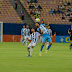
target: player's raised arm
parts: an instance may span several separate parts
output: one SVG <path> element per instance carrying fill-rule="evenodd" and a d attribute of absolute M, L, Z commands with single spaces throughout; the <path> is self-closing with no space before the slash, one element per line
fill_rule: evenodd
<path fill-rule="evenodd" d="M 21 37 L 22 35 L 22 30 L 21 32 Z"/>
<path fill-rule="evenodd" d="M 38 31 L 41 35 L 42 34 L 44 33 L 42 32 L 38 23 L 35 24 L 38 29 Z"/>

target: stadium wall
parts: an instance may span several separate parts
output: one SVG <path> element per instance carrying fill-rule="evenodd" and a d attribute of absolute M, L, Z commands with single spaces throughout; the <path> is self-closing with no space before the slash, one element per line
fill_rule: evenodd
<path fill-rule="evenodd" d="M 68 25 L 64 24 L 50 24 L 50 26 L 53 32 L 53 35 L 56 31 L 56 35 L 59 36 L 69 36 L 68 31 L 71 27 L 71 25 L 66 24 Z"/>
<path fill-rule="evenodd" d="M 21 36 L 21 30 L 23 26 L 24 25 L 26 24 L 20 24 L 8 23 L 4 23 L 3 26 L 3 42 L 14 42 L 12 41 L 16 42 L 20 42 Z"/>
<path fill-rule="evenodd" d="M 56 43 L 70 43 L 70 36 L 56 36 Z"/>
<path fill-rule="evenodd" d="M 14 42 L 20 42 L 21 39 L 21 29 L 22 29 L 23 25 L 25 25 L 25 24 L 12 24 L 12 23 L 5 23 L 3 24 L 3 42 L 13 42 L 14 41 Z M 54 35 L 54 33 L 56 32 L 56 36 L 53 36 L 52 39 L 53 42 L 58 42 L 58 39 L 57 36 L 69 36 L 69 34 L 68 34 L 68 30 L 70 28 L 71 25 L 61 25 L 60 24 L 58 25 L 58 24 L 50 24 L 50 26 L 53 32 L 53 35 Z M 59 41 L 60 43 L 61 41 Z M 59 39 L 60 40 L 60 39 Z"/>

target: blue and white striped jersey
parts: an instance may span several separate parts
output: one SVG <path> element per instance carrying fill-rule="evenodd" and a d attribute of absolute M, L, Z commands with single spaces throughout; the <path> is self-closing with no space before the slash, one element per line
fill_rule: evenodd
<path fill-rule="evenodd" d="M 38 41 L 38 37 L 37 32 L 35 32 L 31 34 L 30 37 L 31 42 L 37 43 Z"/>
<path fill-rule="evenodd" d="M 45 27 L 45 24 L 39 24 L 42 25 Z"/>
<path fill-rule="evenodd" d="M 47 29 L 42 25 L 40 25 L 41 32 L 43 32 L 43 34 L 49 34 L 48 29 Z"/>
<path fill-rule="evenodd" d="M 49 34 L 51 37 L 52 30 L 50 29 L 48 29 Z"/>
<path fill-rule="evenodd" d="M 30 30 L 30 29 L 25 28 L 25 33 L 24 31 L 25 35 L 25 36 L 29 36 Z"/>
<path fill-rule="evenodd" d="M 45 24 L 39 24 L 41 25 L 39 26 L 43 25 L 45 28 Z M 39 28 L 37 28 L 37 31 L 39 31 Z"/>

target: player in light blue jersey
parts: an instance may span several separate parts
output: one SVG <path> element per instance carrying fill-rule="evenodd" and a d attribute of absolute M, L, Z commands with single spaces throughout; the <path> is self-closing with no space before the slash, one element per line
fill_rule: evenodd
<path fill-rule="evenodd" d="M 42 25 L 45 27 L 45 24 L 39 24 Z"/>
<path fill-rule="evenodd" d="M 31 37 L 26 39 L 29 41 L 31 41 L 30 44 L 29 44 L 27 49 L 29 53 L 30 54 L 26 56 L 29 57 L 29 56 L 32 57 L 33 48 L 35 47 L 38 42 L 38 38 L 37 31 L 36 33 L 34 29 L 31 29 L 32 34 L 29 36 Z"/>
<path fill-rule="evenodd" d="M 48 31 L 43 25 L 39 25 L 38 23 L 34 24 L 37 25 L 35 26 L 39 28 L 39 32 L 43 33 L 42 34 L 42 44 L 40 52 L 39 56 L 40 55 L 41 57 L 41 53 L 46 42 L 47 41 L 48 41 L 50 45 L 49 44 L 48 49 L 51 47 L 52 43 L 52 41 Z"/>
<path fill-rule="evenodd" d="M 24 43 L 24 39 L 25 33 L 24 35 L 25 24 L 21 30 L 21 35 L 22 43 L 24 46 L 25 41 Z"/>
<path fill-rule="evenodd" d="M 41 25 L 39 26 L 43 25 L 45 28 L 45 24 L 39 24 Z M 39 28 L 37 28 L 37 31 L 39 31 Z"/>

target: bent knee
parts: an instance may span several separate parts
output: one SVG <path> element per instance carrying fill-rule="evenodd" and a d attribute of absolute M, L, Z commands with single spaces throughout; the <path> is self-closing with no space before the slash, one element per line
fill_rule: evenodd
<path fill-rule="evenodd" d="M 52 42 L 50 42 L 50 45 L 52 45 Z"/>

